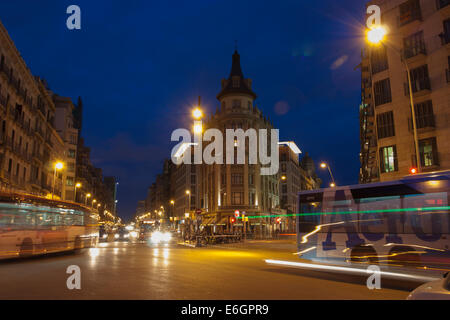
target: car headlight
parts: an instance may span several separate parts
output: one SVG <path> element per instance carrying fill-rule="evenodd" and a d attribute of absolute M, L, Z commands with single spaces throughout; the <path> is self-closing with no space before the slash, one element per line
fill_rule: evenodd
<path fill-rule="evenodd" d="M 129 237 L 129 234 L 125 234 L 124 237 L 127 238 Z"/>
<path fill-rule="evenodd" d="M 163 238 L 163 236 L 161 232 L 155 231 L 157 232 L 152 233 L 151 238 L 151 242 L 156 244 L 161 242 Z"/>
<path fill-rule="evenodd" d="M 119 234 L 115 234 L 114 237 L 115 239 L 119 238 Z"/>
<path fill-rule="evenodd" d="M 162 234 L 162 241 L 169 242 L 171 240 L 172 236 L 169 232 L 166 232 Z"/>
<path fill-rule="evenodd" d="M 138 233 L 136 231 L 132 231 L 131 233 L 130 231 L 130 236 L 133 238 L 137 238 L 138 237 Z"/>
<path fill-rule="evenodd" d="M 101 237 L 104 239 L 105 239 L 109 236 L 106 234 L 105 234 Z"/>

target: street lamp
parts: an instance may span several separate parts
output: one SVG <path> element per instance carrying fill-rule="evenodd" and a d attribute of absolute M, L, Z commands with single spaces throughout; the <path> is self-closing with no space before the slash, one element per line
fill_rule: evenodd
<path fill-rule="evenodd" d="M 85 205 L 87 205 L 87 199 L 91 197 L 91 194 L 89 193 L 87 193 L 85 197 Z"/>
<path fill-rule="evenodd" d="M 91 204 L 92 209 L 94 205 L 95 202 L 96 204 L 97 200 L 95 199 L 94 198 Z"/>
<path fill-rule="evenodd" d="M 80 188 L 82 186 L 81 183 L 76 183 L 75 187 L 74 196 L 74 202 L 76 202 L 76 198 L 77 188 Z"/>
<path fill-rule="evenodd" d="M 201 109 L 200 108 L 196 108 L 192 111 L 192 115 L 194 119 L 199 120 L 203 117 L 203 113 Z"/>
<path fill-rule="evenodd" d="M 54 196 L 55 186 L 56 174 L 57 170 L 59 170 L 63 169 L 64 166 L 63 163 L 58 161 L 58 162 L 55 163 L 54 168 L 53 184 L 52 191 L 52 200 Z"/>
<path fill-rule="evenodd" d="M 328 164 L 324 162 L 323 161 L 320 165 L 321 168 L 323 169 L 328 168 L 328 172 L 329 171 L 332 182 L 330 183 L 330 187 L 335 187 L 336 185 L 333 174 L 332 173 L 331 169 L 329 165 L 330 164 Z"/>
<path fill-rule="evenodd" d="M 411 74 L 409 66 L 403 53 L 396 49 L 391 46 L 391 47 L 400 57 L 404 65 L 407 72 L 407 77 L 409 89 L 409 96 L 410 100 L 411 114 L 413 125 L 413 130 L 415 151 L 416 157 L 417 173 L 421 173 L 421 168 L 419 148 L 417 130 L 415 111 L 414 104 L 414 100 L 412 88 Z M 373 45 L 384 44 L 387 43 L 383 41 L 388 32 L 384 26 L 379 25 L 374 27 L 367 31 L 367 41 Z"/>

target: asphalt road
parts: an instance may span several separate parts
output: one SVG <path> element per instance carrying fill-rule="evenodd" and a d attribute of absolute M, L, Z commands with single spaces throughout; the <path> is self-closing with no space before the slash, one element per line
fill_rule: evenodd
<path fill-rule="evenodd" d="M 145 244 L 137 244 L 113 242 L 100 244 L 98 248 L 87 249 L 81 254 L 62 254 L 23 260 L 6 261 L 0 262 L 0 299 L 147 299 L 253 299 L 257 300 L 278 299 L 405 299 L 409 291 L 399 288 L 385 288 L 382 281 L 382 290 L 369 290 L 365 285 L 366 279 L 286 268 L 268 265 L 263 260 L 268 258 L 297 260 L 288 250 L 281 250 L 277 245 L 260 243 L 252 247 L 245 246 L 202 248 L 191 248 L 175 244 L 165 247 L 151 247 Z M 65 270 L 72 265 L 80 266 L 81 273 L 81 290 L 68 290 L 66 282 L 69 275 Z"/>

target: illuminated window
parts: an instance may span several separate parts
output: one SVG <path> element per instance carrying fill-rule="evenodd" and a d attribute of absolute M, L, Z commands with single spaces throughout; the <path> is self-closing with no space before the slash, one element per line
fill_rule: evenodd
<path fill-rule="evenodd" d="M 393 172 L 398 170 L 397 157 L 396 150 L 396 146 L 387 146 L 389 147 L 384 147 L 380 149 L 380 156 L 381 172 L 384 173 Z"/>

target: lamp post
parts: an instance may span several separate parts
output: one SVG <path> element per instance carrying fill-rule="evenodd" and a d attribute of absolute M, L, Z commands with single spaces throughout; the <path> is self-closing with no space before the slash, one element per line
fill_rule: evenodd
<path fill-rule="evenodd" d="M 91 207 L 94 208 L 94 203 L 98 202 L 96 201 L 98 200 L 94 199 L 93 200 L 91 203 Z"/>
<path fill-rule="evenodd" d="M 175 202 L 174 200 L 170 200 L 171 207 L 171 211 L 170 216 L 171 214 L 171 220 L 174 216 L 174 206 Z M 172 219 L 171 221 L 173 221 Z"/>
<path fill-rule="evenodd" d="M 116 182 L 114 188 L 114 215 L 117 216 L 117 201 L 118 203 L 117 196 L 117 191 L 119 183 L 120 182 Z"/>
<path fill-rule="evenodd" d="M 62 162 L 56 162 L 54 165 L 54 174 L 53 178 L 52 195 L 52 199 L 54 198 L 55 188 L 56 176 L 57 170 L 59 170 L 63 169 L 63 165 L 64 166 Z"/>
<path fill-rule="evenodd" d="M 74 202 L 76 202 L 77 187 L 78 188 L 80 188 L 82 186 L 81 183 L 76 183 L 74 193 Z"/>
<path fill-rule="evenodd" d="M 410 69 L 405 57 L 402 52 L 392 47 L 389 47 L 400 56 L 400 58 L 404 65 L 407 72 L 407 78 L 409 90 L 409 96 L 413 129 L 414 143 L 416 164 L 417 168 L 416 172 L 419 173 L 421 172 L 421 166 L 419 148 L 418 140 L 416 119 L 414 107 L 414 99 L 413 95 Z M 380 25 L 374 27 L 367 31 L 367 40 L 370 44 L 375 45 L 382 44 L 386 46 L 388 45 L 384 41 L 385 37 L 388 33 L 386 28 Z"/>
<path fill-rule="evenodd" d="M 329 165 L 330 164 L 328 164 L 324 162 L 323 161 L 320 165 L 321 168 L 323 169 L 328 168 L 328 169 L 332 182 L 330 183 L 330 187 L 335 187 L 336 185 L 333 174 L 332 173 L 331 169 Z"/>
<path fill-rule="evenodd" d="M 85 196 L 85 205 L 87 205 L 87 199 L 91 197 L 91 194 L 89 193 L 88 192 Z"/>

